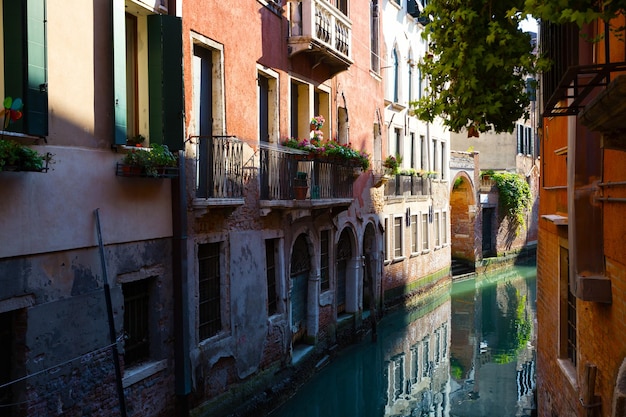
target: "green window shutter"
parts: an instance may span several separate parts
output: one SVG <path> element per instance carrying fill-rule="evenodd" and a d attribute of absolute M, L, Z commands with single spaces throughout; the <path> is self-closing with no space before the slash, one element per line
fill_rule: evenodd
<path fill-rule="evenodd" d="M 183 149 L 183 112 L 182 31 L 182 20 L 178 17 L 167 15 L 151 15 L 147 17 L 148 33 L 148 60 L 150 108 L 150 141 L 167 145 L 173 151 Z"/>
<path fill-rule="evenodd" d="M 26 0 L 27 32 L 27 76 L 25 105 L 24 109 L 25 129 L 26 133 L 39 136 L 46 136 L 48 132 L 48 105 L 47 82 L 46 43 L 46 8 L 45 0 Z"/>
<path fill-rule="evenodd" d="M 3 1 L 3 19 L 4 43 L 4 90 L 5 97 L 22 98 L 25 102 L 26 98 L 24 93 L 25 77 L 25 73 L 20 69 L 25 68 L 25 53 L 24 49 L 25 41 L 25 32 L 24 5 L 22 1 Z M 24 132 L 24 117 L 11 125 L 10 130 L 20 132 Z M 1 101 L 4 97 L 0 97 Z"/>
<path fill-rule="evenodd" d="M 127 141 L 126 137 L 127 131 L 126 119 L 127 115 L 126 84 L 126 55 L 125 44 L 126 40 L 125 21 L 125 0 L 112 0 L 112 25 L 113 29 L 112 33 L 113 51 L 112 64 L 113 86 L 113 102 L 114 128 L 114 144 L 119 145 L 125 145 Z"/>

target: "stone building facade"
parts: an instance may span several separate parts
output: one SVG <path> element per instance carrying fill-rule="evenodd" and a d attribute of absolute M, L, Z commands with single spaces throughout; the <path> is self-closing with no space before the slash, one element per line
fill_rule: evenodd
<path fill-rule="evenodd" d="M 320 356 L 351 342 L 390 305 L 449 278 L 449 225 L 445 146 L 438 143 L 440 178 L 420 178 L 419 194 L 391 192 L 378 184 L 381 162 L 390 153 L 385 112 L 393 105 L 385 101 L 382 14 L 387 2 L 371 1 L 366 8 L 338 0 L 261 0 L 231 3 L 184 0 L 4 1 L 3 6 L 4 37 L 20 47 L 4 47 L 3 95 L 24 98 L 24 117 L 3 130 L 3 141 L 9 138 L 53 157 L 47 172 L 0 172 L 2 226 L 0 230 L 0 394 L 1 415 L 117 415 L 150 416 L 228 414 L 255 393 L 264 392 L 287 370 L 309 370 Z M 323 116 L 322 136 L 369 155 L 372 167 L 362 170 L 342 162 L 310 158 L 281 144 L 288 138 L 308 138 L 312 117 Z M 127 155 L 146 155 L 157 144 L 166 145 L 177 157 L 178 164 L 162 172 L 129 174 L 124 169 Z M 414 251 L 411 230 L 428 245 Z M 297 180 L 305 180 L 306 194 L 301 200 L 296 193 Z"/>

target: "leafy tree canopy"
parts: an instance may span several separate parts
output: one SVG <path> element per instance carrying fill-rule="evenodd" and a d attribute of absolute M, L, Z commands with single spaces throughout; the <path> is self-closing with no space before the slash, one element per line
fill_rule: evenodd
<path fill-rule="evenodd" d="M 526 88 L 526 78 L 531 74 L 535 74 L 548 64 L 534 55 L 529 34 L 521 31 L 518 24 L 528 16 L 557 23 L 576 22 L 579 26 L 599 18 L 607 20 L 626 9 L 626 0 L 577 0 L 431 0 L 423 13 L 432 16 L 424 33 L 430 43 L 430 54 L 418 65 L 429 81 L 428 95 L 411 104 L 411 108 L 420 119 L 432 122 L 439 115 L 451 131 L 456 132 L 467 129 L 469 136 L 477 136 L 480 131 L 511 132 L 516 121 L 523 116 L 528 117 L 527 110 L 530 98 Z"/>

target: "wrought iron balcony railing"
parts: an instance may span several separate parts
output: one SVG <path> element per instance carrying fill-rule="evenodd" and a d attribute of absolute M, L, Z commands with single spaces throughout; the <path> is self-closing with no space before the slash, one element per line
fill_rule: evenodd
<path fill-rule="evenodd" d="M 303 185 L 307 187 L 305 199 L 309 200 L 326 199 L 351 199 L 353 195 L 353 182 L 356 168 L 343 161 L 336 161 L 321 159 L 310 159 L 313 157 L 303 153 L 293 153 L 289 150 L 265 147 L 260 149 L 260 168 L 261 200 L 292 200 L 297 198 L 295 187 Z"/>
<path fill-rule="evenodd" d="M 385 196 L 427 196 L 431 194 L 431 179 L 413 175 L 396 175 L 391 177 L 385 185 Z"/>
<path fill-rule="evenodd" d="M 289 42 L 289 53 L 290 57 L 302 52 L 318 55 L 331 67 L 333 74 L 348 69 L 353 62 L 351 58 L 351 22 L 346 15 L 327 0 L 289 0 L 290 31 Z"/>
<path fill-rule="evenodd" d="M 243 142 L 232 136 L 194 136 L 197 145 L 196 160 L 196 198 L 213 199 L 243 198 Z"/>

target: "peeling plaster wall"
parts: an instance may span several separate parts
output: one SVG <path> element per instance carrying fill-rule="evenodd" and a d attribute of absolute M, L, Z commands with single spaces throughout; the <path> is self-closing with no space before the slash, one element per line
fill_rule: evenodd
<path fill-rule="evenodd" d="M 233 336 L 236 343 L 236 360 L 239 377 L 243 379 L 257 370 L 261 361 L 263 350 L 259 348 L 265 343 L 268 328 L 266 307 L 267 303 L 267 287 L 265 265 L 265 241 L 258 232 L 242 231 L 244 232 L 232 232 L 230 236 L 231 309 L 233 328 Z"/>

